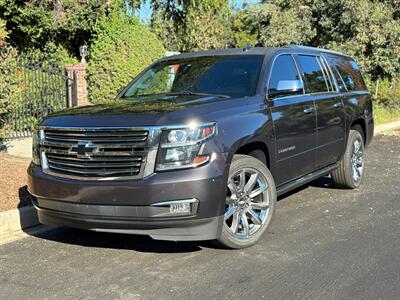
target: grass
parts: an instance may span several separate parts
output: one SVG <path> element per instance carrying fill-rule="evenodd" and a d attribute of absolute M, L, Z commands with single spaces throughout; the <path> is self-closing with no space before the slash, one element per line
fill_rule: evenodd
<path fill-rule="evenodd" d="M 376 125 L 387 123 L 392 121 L 396 121 L 400 120 L 400 110 L 398 109 L 385 107 L 384 105 L 374 103 L 373 111 L 374 117 L 374 121 Z"/>

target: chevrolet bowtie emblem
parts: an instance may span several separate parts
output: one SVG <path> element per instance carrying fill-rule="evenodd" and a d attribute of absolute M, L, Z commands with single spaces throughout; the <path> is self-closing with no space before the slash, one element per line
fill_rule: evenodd
<path fill-rule="evenodd" d="M 98 147 L 90 142 L 79 141 L 78 144 L 71 146 L 70 151 L 73 154 L 77 154 L 77 157 L 80 158 L 90 158 L 91 154 L 96 153 L 99 151 Z"/>

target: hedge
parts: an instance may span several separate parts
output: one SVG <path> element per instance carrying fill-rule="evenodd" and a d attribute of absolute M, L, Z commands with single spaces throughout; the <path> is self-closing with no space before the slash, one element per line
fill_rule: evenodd
<path fill-rule="evenodd" d="M 122 11 L 115 10 L 99 21 L 96 30 L 96 34 L 89 51 L 88 76 L 88 97 L 90 102 L 97 103 L 113 99 L 121 88 L 127 85 L 129 81 L 148 65 L 164 55 L 165 51 L 160 41 L 143 25 L 135 18 L 129 18 Z"/>

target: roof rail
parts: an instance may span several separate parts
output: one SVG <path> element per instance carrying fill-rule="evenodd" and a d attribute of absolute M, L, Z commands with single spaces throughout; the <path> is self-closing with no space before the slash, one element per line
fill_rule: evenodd
<path fill-rule="evenodd" d="M 283 47 L 290 48 L 294 48 L 306 50 L 310 50 L 322 52 L 327 53 L 334 54 L 342 56 L 346 56 L 348 57 L 349 55 L 345 53 L 338 51 L 331 50 L 323 48 L 309 46 L 290 44 L 292 45 L 287 45 Z"/>

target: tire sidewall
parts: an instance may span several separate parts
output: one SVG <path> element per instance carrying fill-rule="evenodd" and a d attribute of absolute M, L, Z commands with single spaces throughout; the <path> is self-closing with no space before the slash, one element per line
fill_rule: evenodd
<path fill-rule="evenodd" d="M 364 162 L 364 167 L 362 175 L 360 180 L 359 181 L 355 181 L 353 177 L 353 173 L 351 161 L 353 153 L 353 145 L 355 141 L 359 138 L 361 139 L 361 146 L 363 150 L 363 158 L 365 162 L 365 151 L 364 140 L 363 136 L 358 130 L 354 129 L 353 128 L 350 132 L 345 156 L 346 162 L 347 175 L 347 179 L 351 184 L 352 188 L 356 188 L 360 187 L 363 182 L 364 178 L 365 164 Z"/>

